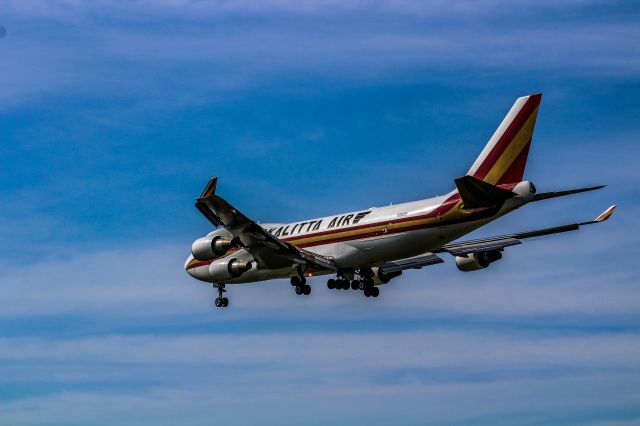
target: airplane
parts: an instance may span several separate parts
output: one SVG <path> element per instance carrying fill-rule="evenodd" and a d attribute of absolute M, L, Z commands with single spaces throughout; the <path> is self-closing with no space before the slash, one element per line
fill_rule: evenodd
<path fill-rule="evenodd" d="M 188 274 L 217 288 L 216 307 L 228 307 L 229 301 L 224 295 L 227 285 L 248 283 L 288 277 L 297 295 L 308 295 L 312 292 L 306 278 L 318 275 L 333 275 L 326 282 L 328 289 L 361 290 L 365 297 L 379 297 L 379 285 L 387 284 L 408 269 L 416 269 L 444 262 L 439 253 L 452 255 L 459 270 L 465 272 L 480 270 L 501 259 L 505 248 L 516 245 L 529 238 L 576 230 L 581 226 L 605 222 L 616 208 L 614 204 L 593 220 L 540 229 L 466 241 L 456 241 L 461 237 L 496 219 L 529 203 L 600 189 L 603 185 L 552 192 L 538 193 L 533 183 L 523 179 L 525 168 L 542 95 L 538 93 L 518 98 L 465 176 L 454 179 L 456 188 L 447 194 L 427 199 L 288 223 L 259 223 L 250 219 L 216 193 L 218 178 L 211 178 L 194 205 L 217 229 L 194 241 L 184 267 Z"/>

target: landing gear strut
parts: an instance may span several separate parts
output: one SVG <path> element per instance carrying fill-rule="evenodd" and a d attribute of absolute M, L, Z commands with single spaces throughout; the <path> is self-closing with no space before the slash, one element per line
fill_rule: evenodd
<path fill-rule="evenodd" d="M 225 285 L 223 284 L 215 284 L 213 285 L 217 287 L 218 292 L 218 296 L 215 300 L 215 306 L 219 308 L 222 307 L 227 307 L 229 303 L 229 302 L 228 298 L 222 296 L 225 291 Z"/>
<path fill-rule="evenodd" d="M 296 275 L 291 277 L 291 285 L 295 287 L 296 294 L 300 295 L 304 294 L 305 295 L 310 295 L 311 291 L 311 287 L 306 283 L 306 278 L 302 275 Z"/>

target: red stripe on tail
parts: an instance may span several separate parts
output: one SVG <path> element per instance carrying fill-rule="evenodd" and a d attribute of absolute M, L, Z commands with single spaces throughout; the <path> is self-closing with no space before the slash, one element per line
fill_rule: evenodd
<path fill-rule="evenodd" d="M 498 181 L 497 184 L 514 183 L 522 181 L 530 147 L 531 142 L 530 140 L 504 174 Z"/>
<path fill-rule="evenodd" d="M 492 149 L 478 169 L 473 175 L 473 177 L 483 180 L 522 127 L 527 120 L 540 104 L 541 100 L 542 94 L 537 94 L 529 97 L 526 102 Z M 525 170 L 523 165 L 522 171 Z M 524 158 L 526 160 L 526 154 Z"/>

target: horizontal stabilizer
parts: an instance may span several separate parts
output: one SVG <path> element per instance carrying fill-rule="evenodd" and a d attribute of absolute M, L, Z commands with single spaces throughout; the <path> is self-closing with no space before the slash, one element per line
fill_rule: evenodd
<path fill-rule="evenodd" d="M 500 205 L 506 200 L 517 195 L 512 192 L 495 186 L 491 184 L 468 175 L 454 180 L 463 202 L 463 208 L 470 209 L 484 207 L 491 207 Z"/>
<path fill-rule="evenodd" d="M 534 195 L 533 200 L 534 201 L 546 200 L 547 199 L 565 196 L 579 193 L 591 191 L 603 188 L 607 185 L 600 185 L 596 186 L 576 189 L 561 191 L 554 192 L 538 193 Z"/>

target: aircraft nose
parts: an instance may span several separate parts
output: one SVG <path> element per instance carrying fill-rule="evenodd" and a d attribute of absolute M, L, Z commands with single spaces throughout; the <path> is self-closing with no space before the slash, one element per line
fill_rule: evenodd
<path fill-rule="evenodd" d="M 211 282 L 210 279 L 208 266 L 210 262 L 203 262 L 199 261 L 191 255 L 186 259 L 184 267 L 187 273 L 192 277 L 198 280 L 206 282 Z"/>
<path fill-rule="evenodd" d="M 193 255 L 189 255 L 185 262 L 184 267 L 187 273 L 193 277 L 195 277 L 193 268 L 190 268 L 190 264 L 194 259 Z"/>

